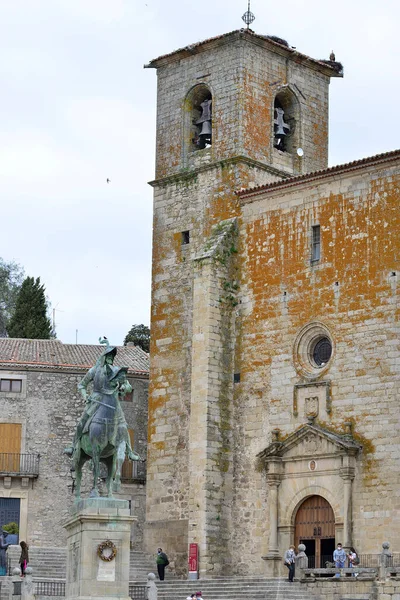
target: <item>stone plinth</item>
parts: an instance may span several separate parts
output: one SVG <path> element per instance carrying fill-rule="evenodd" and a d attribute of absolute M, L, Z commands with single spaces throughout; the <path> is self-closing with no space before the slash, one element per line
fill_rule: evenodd
<path fill-rule="evenodd" d="M 104 600 L 116 599 L 121 600 L 129 600 L 129 581 L 130 537 L 131 527 L 136 518 L 130 515 L 129 505 L 128 501 L 104 498 L 91 498 L 78 501 L 70 510 L 70 518 L 64 524 L 67 534 L 67 563 L 66 596 L 67 600 L 88 600 L 94 598 Z M 110 541 L 115 545 L 116 553 L 114 560 L 104 561 L 98 555 L 98 548 L 100 543 Z"/>

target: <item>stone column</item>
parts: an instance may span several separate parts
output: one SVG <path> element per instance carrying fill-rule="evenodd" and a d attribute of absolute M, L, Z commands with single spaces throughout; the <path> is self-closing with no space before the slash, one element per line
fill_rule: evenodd
<path fill-rule="evenodd" d="M 275 555 L 279 553 L 278 548 L 278 488 L 280 484 L 279 480 L 274 479 L 268 481 L 269 491 L 269 515 L 270 519 L 269 546 L 269 555 Z"/>
<path fill-rule="evenodd" d="M 343 546 L 348 548 L 352 546 L 352 481 L 354 478 L 354 468 L 350 467 L 343 467 L 340 471 L 340 475 L 343 480 L 343 538 L 344 536 Z"/>
<path fill-rule="evenodd" d="M 281 479 L 281 476 L 279 472 L 281 463 L 280 459 L 269 461 L 269 471 L 267 474 L 267 483 L 269 487 L 268 505 L 269 507 L 269 545 L 267 555 L 262 557 L 263 559 L 267 561 L 267 574 L 270 576 L 275 577 L 279 576 L 281 559 L 278 544 L 278 516 L 279 496 L 278 491 Z"/>

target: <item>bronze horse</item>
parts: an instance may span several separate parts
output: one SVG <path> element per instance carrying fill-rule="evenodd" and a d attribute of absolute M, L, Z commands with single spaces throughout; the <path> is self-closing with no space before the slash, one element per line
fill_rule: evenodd
<path fill-rule="evenodd" d="M 112 366 L 117 351 L 116 347 L 110 347 L 107 340 L 100 343 L 107 343 L 107 347 L 98 360 L 95 366 L 90 369 L 81 382 L 78 387 L 87 404 L 81 419 L 77 427 L 73 446 L 64 451 L 72 457 L 76 476 L 76 498 L 80 499 L 80 494 L 83 466 L 88 460 L 92 460 L 93 468 L 93 487 L 89 497 L 99 497 L 98 481 L 100 473 L 100 463 L 103 462 L 107 468 L 107 497 L 111 498 L 113 490 L 118 491 L 121 484 L 121 468 L 126 456 L 131 460 L 140 460 L 139 455 L 132 451 L 126 422 L 119 401 L 119 396 L 132 392 L 132 388 L 126 378 L 127 368 Z M 93 383 L 93 390 L 88 398 L 86 390 L 89 383 Z"/>
<path fill-rule="evenodd" d="M 107 468 L 107 477 L 106 481 L 107 497 L 112 498 L 112 492 L 119 490 L 121 483 L 121 470 L 126 454 L 128 433 L 126 427 L 125 419 L 118 418 L 117 407 L 111 408 L 111 402 L 110 407 L 106 405 L 99 406 L 88 427 L 88 431 L 81 436 L 80 447 L 74 459 L 74 464 L 76 476 L 75 498 L 80 499 L 80 493 L 83 465 L 90 459 L 93 463 L 93 486 L 89 497 L 99 497 L 98 483 L 100 472 L 100 463 L 103 462 Z M 117 400 L 115 396 L 110 396 L 109 401 Z"/>

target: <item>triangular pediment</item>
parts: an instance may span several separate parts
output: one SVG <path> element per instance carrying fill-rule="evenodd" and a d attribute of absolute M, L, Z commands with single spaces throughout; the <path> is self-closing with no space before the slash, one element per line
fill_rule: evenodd
<path fill-rule="evenodd" d="M 314 424 L 308 424 L 304 425 L 299 429 L 291 434 L 283 441 L 275 441 L 268 446 L 256 456 L 261 459 L 266 461 L 273 460 L 278 457 L 282 458 L 289 458 L 292 456 L 312 456 L 338 454 L 345 454 L 356 455 L 361 448 L 351 435 L 341 435 L 325 429 Z"/>

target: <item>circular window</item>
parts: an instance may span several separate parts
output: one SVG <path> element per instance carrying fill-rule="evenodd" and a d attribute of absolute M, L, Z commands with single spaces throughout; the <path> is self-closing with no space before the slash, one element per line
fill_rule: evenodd
<path fill-rule="evenodd" d="M 332 357 L 334 350 L 332 339 L 330 332 L 326 326 L 319 322 L 315 322 L 307 325 L 301 330 L 296 339 L 294 346 L 294 361 L 296 368 L 301 375 L 310 378 L 318 377 L 325 372 Z"/>
<path fill-rule="evenodd" d="M 314 362 L 318 367 L 322 367 L 328 362 L 331 357 L 332 353 L 332 345 L 330 339 L 327 337 L 323 337 L 317 340 L 312 350 L 312 358 Z"/>

